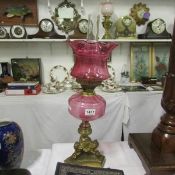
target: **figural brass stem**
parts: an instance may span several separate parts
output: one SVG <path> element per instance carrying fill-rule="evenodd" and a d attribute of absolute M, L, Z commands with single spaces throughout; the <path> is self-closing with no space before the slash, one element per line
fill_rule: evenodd
<path fill-rule="evenodd" d="M 73 154 L 64 161 L 67 163 L 81 165 L 85 166 L 98 167 L 103 167 L 105 162 L 105 157 L 97 150 L 99 145 L 98 141 L 96 140 L 92 141 L 90 137 L 89 136 L 92 132 L 92 130 L 89 122 L 87 121 L 82 121 L 82 122 L 79 127 L 78 132 L 80 135 L 79 141 L 75 142 L 74 146 L 74 150 L 75 150 Z M 97 85 L 99 82 L 94 83 L 90 84 L 87 85 L 85 82 L 81 82 L 83 91 L 80 93 L 84 96 L 90 96 L 95 95 L 95 91 L 94 90 Z"/>
<path fill-rule="evenodd" d="M 79 141 L 75 142 L 74 147 L 75 150 L 73 154 L 64 161 L 67 163 L 76 164 L 80 165 L 84 165 L 94 167 L 103 167 L 103 166 L 105 162 L 105 158 L 97 149 L 99 145 L 98 141 L 96 140 L 92 141 L 90 137 L 89 136 L 92 132 L 92 130 L 89 122 L 87 121 L 83 121 L 80 125 L 78 131 L 80 135 Z"/>
<path fill-rule="evenodd" d="M 166 76 L 165 84 L 162 98 L 161 103 L 161 104 L 163 108 L 166 112 L 161 118 L 161 120 L 157 127 L 154 130 L 152 134 L 152 140 L 153 142 L 161 151 L 171 153 L 175 153 L 175 26 L 174 24 L 174 28 L 172 41 L 170 50 L 169 65 L 168 72 Z"/>
<path fill-rule="evenodd" d="M 104 21 L 102 23 L 105 30 L 105 34 L 103 35 L 102 39 L 112 39 L 112 37 L 110 33 L 110 29 L 112 25 L 112 22 L 110 20 L 110 16 L 104 16 Z"/>

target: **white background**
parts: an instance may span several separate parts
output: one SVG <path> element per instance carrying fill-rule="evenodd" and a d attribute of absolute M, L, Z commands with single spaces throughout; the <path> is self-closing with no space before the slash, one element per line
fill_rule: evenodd
<path fill-rule="evenodd" d="M 69 69 L 73 66 L 73 59 L 72 52 L 68 45 L 64 42 L 47 42 L 49 43 L 35 42 L 13 43 L 8 42 L 6 43 L 0 42 L 0 62 L 10 62 L 10 58 L 22 58 L 26 57 L 33 58 L 41 58 L 42 62 L 42 73 L 43 83 L 47 83 L 50 79 L 49 76 L 49 72 L 52 67 L 56 65 L 62 65 Z M 149 20 L 152 20 L 159 17 L 165 20 L 167 24 L 167 29 L 171 34 L 173 27 L 175 12 L 175 0 L 167 0 L 169 1 L 161 0 L 113 0 L 114 13 L 111 18 L 113 22 L 115 24 L 117 18 L 126 15 L 130 14 L 130 8 L 132 8 L 133 4 L 141 2 L 146 3 L 150 10 L 151 15 Z M 130 56 L 129 47 L 129 43 L 119 43 L 119 46 L 113 51 L 112 58 L 112 62 L 110 63 L 114 68 L 116 72 L 117 76 L 117 80 L 120 80 L 120 74 L 123 64 L 129 64 Z M 101 1 L 88 0 L 84 0 L 84 4 L 86 12 L 86 18 L 90 14 L 95 18 L 99 13 L 102 21 L 103 18 L 100 12 L 100 5 Z M 47 4 L 47 0 L 38 0 L 38 14 L 39 20 L 43 18 L 50 18 L 50 15 L 48 11 Z M 29 28 L 31 27 L 26 27 L 28 34 L 34 34 L 38 31 L 38 27 Z M 146 25 L 141 25 L 143 26 L 137 27 L 137 33 L 142 33 L 146 30 Z M 61 2 L 61 0 L 51 0 L 51 6 L 54 10 L 57 4 Z M 80 0 L 71 0 L 71 2 L 75 3 L 78 10 L 80 10 Z M 100 39 L 102 36 L 104 31 L 102 26 L 100 22 Z M 115 30 L 115 25 L 113 27 Z"/>

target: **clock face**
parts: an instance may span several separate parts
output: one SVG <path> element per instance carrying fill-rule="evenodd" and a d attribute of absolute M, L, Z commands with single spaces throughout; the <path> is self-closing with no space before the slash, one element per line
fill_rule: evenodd
<path fill-rule="evenodd" d="M 3 27 L 0 27 L 0 39 L 2 39 L 6 38 L 7 34 L 7 30 Z"/>
<path fill-rule="evenodd" d="M 42 31 L 47 33 L 52 31 L 54 27 L 54 25 L 52 21 L 48 19 L 42 19 L 40 22 L 39 26 Z"/>
<path fill-rule="evenodd" d="M 132 23 L 132 19 L 128 16 L 124 16 L 126 17 L 123 17 L 122 21 L 125 26 L 130 26 Z"/>
<path fill-rule="evenodd" d="M 154 20 L 151 25 L 152 31 L 156 34 L 160 34 L 164 32 L 166 28 L 166 24 L 165 21 L 159 18 L 155 20 Z"/>
<path fill-rule="evenodd" d="M 25 28 L 23 26 L 19 25 L 14 25 L 10 28 L 10 32 L 11 38 L 21 39 L 22 38 L 26 38 L 27 33 L 26 32 Z"/>
<path fill-rule="evenodd" d="M 81 33 L 86 34 L 87 34 L 88 30 L 88 20 L 86 19 L 81 19 L 78 24 L 78 28 Z"/>

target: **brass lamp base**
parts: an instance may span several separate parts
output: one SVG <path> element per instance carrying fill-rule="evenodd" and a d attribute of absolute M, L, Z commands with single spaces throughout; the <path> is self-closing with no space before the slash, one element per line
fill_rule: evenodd
<path fill-rule="evenodd" d="M 80 137 L 79 142 L 75 142 L 74 146 L 75 152 L 63 162 L 67 163 L 74 164 L 78 165 L 94 167 L 103 167 L 105 162 L 105 158 L 97 149 L 98 145 L 99 145 L 97 140 L 92 141 L 90 137 L 87 135 L 89 135 L 93 132 L 92 131 L 91 127 L 89 123 L 90 122 L 84 121 L 80 124 L 78 131 L 79 132 L 81 136 Z"/>
<path fill-rule="evenodd" d="M 112 26 L 112 22 L 110 20 L 110 16 L 104 16 L 104 22 L 103 20 L 102 24 L 105 30 L 105 34 L 103 35 L 102 39 L 112 39 L 112 37 L 110 33 L 110 29 Z"/>
<path fill-rule="evenodd" d="M 75 158 L 72 156 L 69 157 L 63 162 L 77 165 L 87 166 L 94 167 L 104 167 L 105 159 L 105 157 L 101 155 L 102 156 L 96 156 L 95 154 L 83 153 L 77 158 Z"/>

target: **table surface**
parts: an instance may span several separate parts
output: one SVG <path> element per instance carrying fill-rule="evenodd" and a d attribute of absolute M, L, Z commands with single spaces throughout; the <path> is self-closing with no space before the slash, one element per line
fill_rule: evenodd
<path fill-rule="evenodd" d="M 33 175 L 54 175 L 56 167 L 57 162 L 64 162 L 64 160 L 72 154 L 74 150 L 73 147 L 73 143 L 56 143 L 52 145 L 52 149 L 39 149 L 41 150 L 27 152 L 24 157 L 23 162 L 21 167 L 23 168 L 27 168 L 32 174 Z M 119 169 L 123 170 L 125 175 L 144 175 L 145 171 L 140 160 L 135 151 L 128 146 L 128 141 L 122 142 L 100 143 L 99 150 L 105 155 L 106 159 L 105 167 L 103 168 L 108 168 Z"/>
<path fill-rule="evenodd" d="M 81 121 L 71 116 L 68 111 L 68 98 L 76 92 L 67 91 L 59 94 L 41 94 L 34 96 L 8 96 L 0 95 L 0 120 L 8 119 L 17 122 L 22 128 L 25 140 L 25 149 L 50 149 L 53 143 L 74 143 L 79 137 L 77 130 Z M 127 92 L 108 93 L 97 91 L 98 94 L 105 98 L 106 102 L 106 111 L 104 116 L 97 120 L 91 122 L 92 129 L 93 131 L 91 135 L 92 138 L 104 142 L 113 142 L 121 140 L 122 132 L 122 126 L 124 132 L 125 140 L 128 140 L 128 133 L 133 132 L 152 132 L 152 131 L 158 123 L 163 112 L 160 103 L 162 92 L 159 91 Z"/>
<path fill-rule="evenodd" d="M 77 131 L 81 121 L 69 114 L 68 109 L 68 98 L 76 92 L 67 91 L 59 94 L 41 94 L 34 96 L 0 96 L 0 120 L 4 120 L 6 118 L 17 122 L 21 127 L 23 131 L 25 144 L 25 149 L 50 149 L 53 143 L 74 143 L 79 137 L 78 131 Z M 105 115 L 100 118 L 100 119 L 90 122 L 93 131 L 91 135 L 93 139 L 97 138 L 105 142 L 112 141 L 120 141 L 122 132 L 122 125 L 124 118 L 124 113 L 125 107 L 127 103 L 127 98 L 126 94 L 122 92 L 116 93 L 106 93 L 98 92 L 106 101 L 106 108 Z"/>

